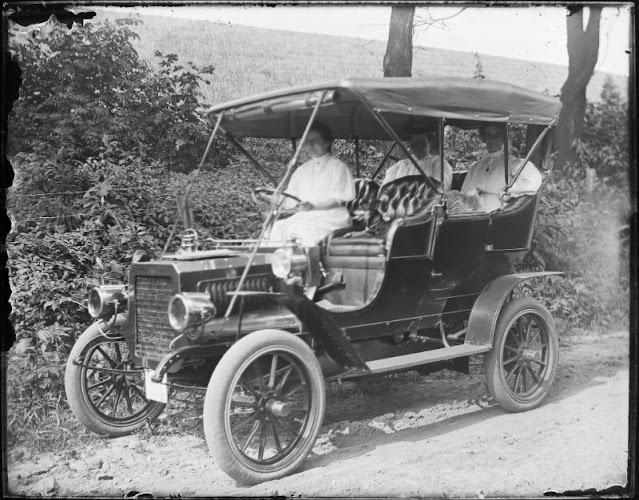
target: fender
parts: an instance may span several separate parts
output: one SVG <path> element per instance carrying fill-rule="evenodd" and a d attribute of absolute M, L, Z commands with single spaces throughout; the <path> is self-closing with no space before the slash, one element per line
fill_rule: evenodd
<path fill-rule="evenodd" d="M 123 340 L 127 343 L 127 347 L 131 357 L 134 362 L 140 364 L 142 360 L 135 355 L 135 347 L 134 338 L 128 329 L 128 312 L 116 314 L 115 319 L 111 318 L 107 320 L 100 319 L 92 323 L 85 331 L 85 332 L 91 328 L 97 328 L 100 333 L 106 338 L 112 340 Z"/>
<path fill-rule="evenodd" d="M 152 381 L 159 383 L 161 383 L 164 376 L 168 371 L 172 365 L 182 359 L 187 359 L 191 357 L 199 357 L 216 356 L 221 357 L 224 352 L 223 347 L 218 344 L 213 345 L 206 345 L 184 346 L 172 350 L 162 358 L 155 368 L 151 377 Z"/>
<path fill-rule="evenodd" d="M 107 320 L 100 319 L 94 322 L 101 334 L 108 338 L 113 338 L 120 337 L 126 339 L 130 336 L 126 326 L 128 322 L 128 311 L 123 313 L 118 313 L 114 320 L 112 317 Z M 111 330 L 118 332 L 112 335 Z"/>
<path fill-rule="evenodd" d="M 117 314 L 115 319 L 111 318 L 104 320 L 101 319 L 93 323 L 104 337 L 111 339 L 122 339 L 126 341 L 127 347 L 132 358 L 137 363 L 141 363 L 141 359 L 136 356 L 135 349 L 135 338 L 131 331 L 128 319 L 129 319 L 128 311 L 126 312 Z"/>
<path fill-rule="evenodd" d="M 541 277 L 555 275 L 563 275 L 563 272 L 530 272 L 524 273 L 511 274 L 498 277 L 486 285 L 476 299 L 469 317 L 465 343 L 475 345 L 492 345 L 495 329 L 500 312 L 510 292 L 519 284 L 525 281 Z"/>
<path fill-rule="evenodd" d="M 366 369 L 366 364 L 350 342 L 343 330 L 339 328 L 331 316 L 324 310 L 316 305 L 313 301 L 302 295 L 295 295 L 273 292 L 245 291 L 233 292 L 245 296 L 260 296 L 268 298 L 290 310 L 301 322 L 305 328 L 334 361 L 345 367 Z"/>

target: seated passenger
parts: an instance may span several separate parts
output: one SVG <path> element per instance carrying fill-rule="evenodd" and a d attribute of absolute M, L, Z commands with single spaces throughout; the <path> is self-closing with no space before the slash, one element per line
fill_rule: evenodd
<path fill-rule="evenodd" d="M 285 192 L 298 198 L 303 202 L 297 206 L 294 200 L 288 199 L 282 203 L 282 208 L 297 211 L 292 216 L 275 222 L 268 237 L 271 242 L 282 242 L 291 237 L 299 238 L 303 245 L 311 246 L 333 231 L 340 228 L 349 227 L 352 223 L 350 215 L 345 205 L 355 197 L 354 181 L 347 165 L 329 153 L 332 140 L 331 130 L 325 125 L 317 122 L 311 127 L 304 146 L 312 158 L 293 172 Z"/>
<path fill-rule="evenodd" d="M 416 158 L 418 163 L 426 175 L 441 182 L 441 172 L 440 155 L 430 153 L 436 149 L 432 147 L 425 129 L 415 130 L 411 135 L 408 146 L 410 150 Z M 382 185 L 403 177 L 413 175 L 422 175 L 409 158 L 405 158 L 392 165 L 386 172 Z M 444 181 L 442 187 L 444 191 L 448 191 L 451 185 L 453 173 L 451 166 L 444 159 Z"/>
<path fill-rule="evenodd" d="M 489 124 L 480 127 L 480 137 L 485 142 L 488 153 L 486 157 L 479 160 L 473 165 L 464 180 L 461 190 L 460 202 L 465 205 L 475 205 L 478 209 L 468 211 L 477 211 L 490 212 L 502 208 L 500 197 L 505 187 L 504 160 L 503 127 L 497 124 Z M 542 176 L 533 163 L 529 161 L 524 168 L 503 201 L 529 194 L 536 194 L 542 184 Z M 511 180 L 524 160 L 509 155 L 509 176 Z M 452 191 L 449 200 L 455 198 Z"/>

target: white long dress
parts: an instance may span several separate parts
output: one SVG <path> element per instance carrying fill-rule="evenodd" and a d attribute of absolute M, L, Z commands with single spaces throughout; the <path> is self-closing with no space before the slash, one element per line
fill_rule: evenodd
<path fill-rule="evenodd" d="M 474 190 L 479 190 L 484 212 L 491 212 L 502 207 L 499 197 L 505 187 L 503 151 L 496 151 L 477 161 L 468 173 L 461 188 L 461 193 L 468 193 Z M 523 169 L 520 175 L 509 191 L 510 197 L 517 197 L 527 194 L 535 194 L 540 188 L 542 181 L 542 176 L 533 163 L 529 161 Z M 509 155 L 509 178 L 511 179 L 524 160 Z"/>
<path fill-rule="evenodd" d="M 309 160 L 294 171 L 285 192 L 297 197 L 303 202 L 309 202 L 314 205 L 343 204 L 355 198 L 355 190 L 353 178 L 347 165 L 342 161 L 326 153 L 325 155 Z M 267 239 L 273 242 L 282 242 L 291 237 L 299 238 L 304 245 L 312 245 L 336 229 L 350 226 L 352 222 L 348 210 L 343 206 L 327 209 L 317 209 L 298 212 L 287 218 L 276 221 Z M 291 199 L 283 203 L 283 208 L 292 208 L 296 203 Z"/>
<path fill-rule="evenodd" d="M 413 175 L 422 175 L 419 171 L 409 159 L 405 158 L 397 162 L 389 167 L 382 182 L 382 185 L 403 177 Z M 441 161 L 440 156 L 428 156 L 417 160 L 426 175 L 441 181 Z M 444 160 L 444 171 L 443 190 L 446 191 L 450 189 L 453 173 L 452 168 L 446 160 Z"/>

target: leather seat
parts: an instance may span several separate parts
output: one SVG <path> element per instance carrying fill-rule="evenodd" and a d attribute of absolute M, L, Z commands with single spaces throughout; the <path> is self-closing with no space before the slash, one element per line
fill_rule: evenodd
<path fill-rule="evenodd" d="M 329 240 L 328 251 L 328 256 L 340 256 L 367 257 L 382 256 L 385 254 L 384 243 L 384 238 L 378 237 L 356 237 L 352 238 L 339 237 Z"/>
<path fill-rule="evenodd" d="M 352 213 L 357 210 L 366 210 L 370 209 L 372 204 L 377 197 L 379 186 L 374 180 L 365 178 L 358 178 L 354 180 L 355 190 L 356 194 L 354 199 L 346 204 L 347 209 Z"/>
<path fill-rule="evenodd" d="M 340 256 L 363 257 L 375 257 L 384 256 L 386 252 L 386 232 L 390 221 L 396 218 L 413 215 L 429 207 L 437 198 L 436 192 L 430 188 L 426 180 L 420 175 L 406 176 L 386 184 L 376 191 L 377 184 L 373 181 L 365 179 L 358 179 L 357 197 L 354 206 L 360 205 L 365 202 L 378 211 L 377 218 L 381 217 L 384 223 L 382 229 L 373 234 L 363 236 L 353 233 L 336 232 L 327 239 L 327 256 L 334 257 Z M 369 199 L 375 191 L 377 195 L 373 201 Z"/>
<path fill-rule="evenodd" d="M 437 198 L 437 194 L 435 190 L 431 189 L 426 180 L 421 175 L 412 175 L 400 178 L 382 186 L 379 191 L 376 204 L 378 210 L 381 215 L 383 220 L 387 222 L 397 218 L 413 215 L 428 208 Z M 434 178 L 433 182 L 438 182 Z"/>

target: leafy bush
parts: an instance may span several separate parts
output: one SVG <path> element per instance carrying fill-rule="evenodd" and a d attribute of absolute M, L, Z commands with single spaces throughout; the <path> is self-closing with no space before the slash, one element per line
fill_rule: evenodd
<path fill-rule="evenodd" d="M 592 329 L 595 325 L 626 324 L 629 310 L 629 242 L 620 238 L 620 229 L 627 225 L 630 209 L 628 174 L 629 170 L 629 140 L 626 104 L 609 79 L 603 87 L 600 101 L 587 106 L 584 134 L 578 148 L 578 160 L 575 164 L 556 170 L 542 197 L 532 251 L 525 263 L 543 268 L 568 272 L 567 278 L 556 280 L 552 290 L 547 290 L 547 302 L 552 311 L 579 327 Z M 588 180 L 588 170 L 595 172 L 592 182 Z"/>
<path fill-rule="evenodd" d="M 625 191 L 629 185 L 629 135 L 631 128 L 627 102 L 622 99 L 620 92 L 609 77 L 604 84 L 599 101 L 587 104 L 583 136 L 576 144 L 578 162 L 571 172 L 563 171 L 563 177 L 569 177 L 576 172 L 580 174 L 587 168 L 594 169 L 599 179 L 604 182 L 615 186 Z"/>
<path fill-rule="evenodd" d="M 12 289 L 13 319 L 19 337 L 32 336 L 35 345 L 40 343 L 35 333 L 41 327 L 57 323 L 81 331 L 90 320 L 83 307 L 89 287 L 105 282 L 124 282 L 126 269 L 136 248 L 160 253 L 176 218 L 176 198 L 190 178 L 185 174 L 167 171 L 160 162 L 146 162 L 113 146 L 94 158 L 90 158 L 75 169 L 78 185 L 91 185 L 84 195 L 62 201 L 54 199 L 36 207 L 40 214 L 55 216 L 57 211 L 82 215 L 76 218 L 53 219 L 48 221 L 29 219 L 30 198 L 10 197 L 12 211 L 20 215 L 8 240 Z M 252 236 L 257 230 L 262 218 L 247 193 L 258 184 L 250 169 L 235 164 L 219 169 L 207 169 L 194 180 L 192 195 L 195 227 L 206 237 Z M 15 163 L 18 180 L 44 162 L 34 155 L 21 155 Z"/>
<path fill-rule="evenodd" d="M 178 170 L 192 169 L 207 140 L 207 123 L 203 116 L 200 86 L 211 83 L 209 76 L 215 71 L 212 66 L 198 66 L 192 63 L 180 64 L 176 55 L 154 52 L 159 70 L 154 70 L 140 59 L 132 44 L 138 36 L 131 28 L 140 21 L 120 19 L 114 22 L 88 23 L 70 30 L 60 26 L 53 30 L 46 42 L 29 38 L 23 43 L 14 43 L 12 48 L 24 74 L 19 100 L 12 111 L 10 145 L 13 152 L 31 152 L 46 155 L 59 162 L 69 171 L 68 162 L 81 161 L 96 154 L 100 146 L 114 140 L 127 150 L 155 159 L 176 161 Z M 73 174 L 60 172 L 59 181 L 65 181 Z M 219 140 L 216 145 L 219 154 L 225 148 Z"/>
<path fill-rule="evenodd" d="M 567 276 L 554 279 L 551 286 L 544 289 L 544 300 L 551 311 L 556 317 L 565 319 L 576 327 L 591 329 L 599 325 L 621 325 L 626 322 L 629 308 L 628 281 L 629 269 L 628 254 L 619 237 L 619 230 L 623 225 L 629 208 L 627 194 L 615 188 L 602 184 L 594 192 L 588 193 L 582 183 L 569 180 L 563 180 L 555 184 L 548 185 L 540 204 L 537 225 L 532 250 L 521 267 L 527 269 L 554 270 L 565 272 Z"/>
<path fill-rule="evenodd" d="M 16 225 L 8 239 L 11 273 L 13 320 L 19 339 L 30 338 L 32 346 L 40 347 L 44 342 L 36 334 L 42 327 L 59 324 L 77 331 L 90 320 L 83 307 L 87 287 L 105 281 L 123 281 L 125 269 L 135 248 L 161 248 L 161 241 L 167 238 L 176 213 L 175 199 L 187 176 L 172 171 L 191 172 L 203 151 L 209 131 L 201 103 L 200 84 L 209 84 L 214 67 L 180 63 L 175 55 L 156 52 L 156 70 L 140 60 L 131 42 L 138 36 L 131 29 L 138 21 L 119 20 L 101 24 L 91 23 L 69 30 L 58 26 L 45 41 L 12 39 L 12 48 L 22 68 L 23 84 L 10 120 L 10 145 L 15 157 L 16 176 L 8 207 Z M 244 220 L 235 227 L 226 215 L 235 208 L 221 203 L 214 211 L 200 209 L 200 217 L 218 233 L 252 226 Z M 214 143 L 215 168 L 222 168 L 232 159 L 227 146 L 220 141 Z M 226 223 L 214 225 L 213 214 Z M 244 208 L 242 212 L 247 218 L 251 211 Z"/>
<path fill-rule="evenodd" d="M 78 431 L 82 431 L 78 422 L 71 419 L 66 400 L 60 390 L 63 384 L 64 366 L 57 353 L 50 353 L 37 355 L 31 350 L 18 349 L 18 354 L 11 356 L 8 364 L 7 375 L 7 444 L 21 442 L 28 443 L 28 447 L 34 452 L 40 451 L 45 445 L 59 447 L 70 437 L 76 435 Z M 75 427 L 73 433 L 69 430 Z"/>

